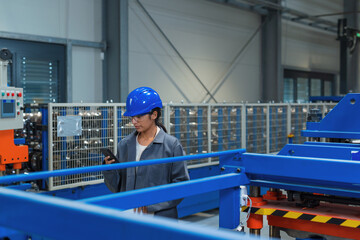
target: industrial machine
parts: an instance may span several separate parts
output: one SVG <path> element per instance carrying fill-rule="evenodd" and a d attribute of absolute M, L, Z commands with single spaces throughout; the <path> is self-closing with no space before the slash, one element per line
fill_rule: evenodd
<path fill-rule="evenodd" d="M 317 238 L 328 239 L 360 239 L 360 208 L 359 187 L 357 183 L 360 179 L 356 173 L 351 173 L 347 166 L 359 167 L 360 145 L 356 143 L 360 136 L 360 130 L 358 123 L 360 116 L 360 94 L 348 94 L 322 119 L 317 111 L 311 111 L 308 118 L 307 129 L 302 131 L 302 135 L 317 141 L 307 142 L 303 144 L 288 144 L 276 155 L 258 155 L 244 154 L 243 161 L 256 161 L 261 158 L 262 166 L 253 173 L 258 179 L 250 182 L 254 185 L 251 192 L 255 202 L 249 211 L 249 206 L 242 207 L 245 212 L 251 211 L 248 226 L 257 235 L 262 227 L 262 215 L 267 215 L 268 223 L 270 227 L 270 236 L 279 238 L 280 230 L 286 231 L 289 235 L 301 239 Z M 269 186 L 271 188 L 265 195 L 261 196 L 256 186 Z M 271 172 L 261 168 L 274 168 Z M 320 189 L 316 186 L 326 185 L 327 187 Z M 284 166 L 276 165 L 283 162 Z M 313 176 L 312 180 L 307 178 Z M 284 175 L 280 179 L 279 175 Z"/>
<path fill-rule="evenodd" d="M 8 87 L 8 77 L 7 75 L 9 62 L 11 64 L 12 54 L 8 49 L 1 49 L 0 52 L 0 176 L 5 172 L 7 166 L 12 165 L 12 169 L 19 173 L 23 163 L 28 161 L 28 146 L 16 146 L 14 143 L 14 129 L 23 128 L 23 90 L 20 88 Z"/>

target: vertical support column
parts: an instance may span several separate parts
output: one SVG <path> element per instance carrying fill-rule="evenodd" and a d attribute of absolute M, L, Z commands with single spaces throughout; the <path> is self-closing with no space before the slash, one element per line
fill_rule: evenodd
<path fill-rule="evenodd" d="M 186 154 L 190 154 L 190 136 L 191 138 L 190 132 L 191 128 L 190 130 L 190 109 L 188 108 L 186 108 L 186 144 L 187 142 Z"/>
<path fill-rule="evenodd" d="M 292 121 L 291 110 L 292 109 L 291 104 L 288 104 L 287 109 L 287 134 L 292 133 L 292 129 L 291 124 Z"/>
<path fill-rule="evenodd" d="M 107 147 L 108 145 L 108 141 L 107 137 L 108 137 L 107 131 L 108 123 L 108 111 L 106 107 L 105 107 L 101 109 L 101 114 L 102 118 L 101 123 L 101 142 L 102 142 L 104 147 Z"/>
<path fill-rule="evenodd" d="M 240 188 L 238 187 L 233 187 L 233 188 L 221 190 L 219 191 L 220 193 L 219 214 L 219 227 L 223 228 L 234 229 L 239 226 L 240 212 Z"/>
<path fill-rule="evenodd" d="M 232 132 L 231 121 L 231 113 L 232 109 L 231 106 L 228 106 L 227 109 L 228 122 L 228 126 L 226 130 L 227 131 L 228 147 L 227 146 L 226 150 L 234 149 L 233 147 L 234 143 L 231 139 L 232 134 L 231 130 Z"/>
<path fill-rule="evenodd" d="M 203 135 L 202 131 L 203 125 L 203 110 L 199 105 L 198 110 L 197 122 L 198 132 L 198 153 L 201 154 L 203 150 Z"/>
<path fill-rule="evenodd" d="M 355 49 L 351 52 L 346 48 L 347 56 L 348 65 L 343 67 L 346 67 L 347 74 L 346 78 L 347 86 L 346 92 L 341 93 L 345 94 L 351 91 L 354 92 L 359 92 L 360 90 L 359 80 L 358 80 L 360 76 L 359 71 L 359 56 L 360 58 L 359 49 L 359 43 L 360 39 L 357 38 L 358 43 Z M 359 4 L 359 0 L 347 0 L 343 1 L 344 7 L 345 17 L 347 21 L 347 27 L 355 29 L 359 29 L 359 20 L 358 13 L 355 11 L 358 10 Z"/>
<path fill-rule="evenodd" d="M 175 114 L 174 119 L 175 129 L 175 133 L 174 133 L 176 138 L 180 140 L 181 137 L 180 132 L 181 131 L 180 124 L 180 109 L 179 107 L 175 107 L 175 111 L 174 112 Z"/>
<path fill-rule="evenodd" d="M 105 54 L 107 65 L 106 71 L 107 73 L 107 79 L 104 79 L 103 92 L 103 100 L 113 99 L 116 102 L 126 102 L 126 98 L 129 91 L 128 66 L 128 21 L 128 0 L 122 0 L 120 1 L 107 1 L 106 8 L 106 34 L 107 48 Z"/>
<path fill-rule="evenodd" d="M 170 125 L 171 127 L 170 120 L 171 108 L 172 106 L 168 104 L 163 104 L 163 113 L 164 125 L 166 128 L 168 132 L 168 134 L 171 134 L 171 129 Z"/>
<path fill-rule="evenodd" d="M 273 101 L 278 102 L 282 100 L 283 96 L 283 76 L 281 62 L 281 12 L 277 10 L 269 9 L 267 15 L 261 17 L 264 24 L 262 30 L 261 38 L 262 52 L 262 83 L 263 89 L 262 100 L 265 102 Z M 281 5 L 281 0 L 267 0 L 269 2 Z"/>
<path fill-rule="evenodd" d="M 49 131 L 47 130 L 51 129 L 48 124 L 48 109 L 44 107 L 43 106 L 40 110 L 42 115 L 42 125 L 43 127 L 46 126 L 46 131 L 44 127 L 42 130 L 42 165 L 43 171 L 48 171 L 49 152 L 48 137 Z M 44 180 L 42 180 L 42 189 L 46 189 L 46 181 Z"/>
<path fill-rule="evenodd" d="M 286 136 L 283 136 L 285 140 L 281 142 L 282 148 L 287 142 L 287 137 L 289 133 L 289 131 L 287 131 L 287 121 L 286 123 L 287 117 L 287 107 L 283 106 L 282 109 L 282 119 L 283 131 L 285 135 Z"/>
<path fill-rule="evenodd" d="M 270 141 L 271 131 L 270 126 L 271 126 L 270 122 L 271 118 L 271 114 L 270 112 L 271 110 L 270 105 L 269 103 L 266 107 L 267 112 L 266 119 L 266 124 L 267 132 L 266 130 L 267 135 L 266 142 L 266 153 L 269 153 L 270 151 Z"/>
<path fill-rule="evenodd" d="M 257 118 L 257 110 L 256 106 L 253 106 L 253 136 L 254 134 L 253 139 L 253 152 L 257 152 L 257 131 L 256 131 L 258 127 L 257 126 L 257 122 L 256 124 Z"/>
<path fill-rule="evenodd" d="M 61 169 L 67 169 L 67 157 L 66 159 L 67 151 L 67 141 L 66 143 L 67 137 L 61 137 Z M 66 116 L 66 108 L 60 110 L 60 116 Z M 62 184 L 65 184 L 65 182 L 68 177 L 69 176 L 62 176 L 61 178 Z"/>
<path fill-rule="evenodd" d="M 247 144 L 247 138 L 246 140 L 247 132 L 247 127 L 246 129 L 247 123 L 246 125 L 247 118 L 246 105 L 244 104 L 241 109 L 241 139 L 242 148 L 246 148 Z"/>
<path fill-rule="evenodd" d="M 211 140 L 212 136 L 212 116 L 211 114 L 212 108 L 210 104 L 208 106 L 208 112 L 207 116 L 208 122 L 207 120 L 208 128 L 208 153 L 211 153 L 212 151 L 212 144 Z M 210 159 L 209 157 L 208 162 L 211 163 L 211 158 Z"/>
<path fill-rule="evenodd" d="M 113 116 L 113 151 L 116 156 L 117 151 L 118 135 L 118 114 L 117 107 L 115 106 L 113 106 L 113 112 L 112 110 Z"/>
<path fill-rule="evenodd" d="M 222 151 L 223 149 L 223 130 L 224 126 L 223 123 L 223 111 L 222 107 L 219 107 L 218 110 L 218 151 Z"/>
<path fill-rule="evenodd" d="M 240 222 L 240 188 L 238 187 L 234 187 L 232 188 L 221 190 L 219 192 L 219 227 L 222 228 L 234 229 L 238 227 Z M 219 158 L 220 166 L 222 166 L 226 161 L 225 157 L 223 156 Z M 223 170 L 220 174 L 224 174 Z"/>
<path fill-rule="evenodd" d="M 117 106 L 117 117 L 118 115 L 117 120 L 117 130 L 118 128 L 117 136 L 118 136 L 117 138 L 116 147 L 117 145 L 120 141 L 122 137 L 122 129 L 121 125 L 122 121 L 122 111 L 120 106 Z"/>
<path fill-rule="evenodd" d="M 51 103 L 49 103 L 48 106 L 48 146 L 49 151 L 48 160 L 48 169 L 49 171 L 53 171 L 53 137 L 52 133 L 53 129 L 53 108 Z M 53 177 L 50 177 L 49 180 L 48 184 L 49 190 L 52 190 L 53 186 Z M 44 159 L 44 156 L 43 157 Z"/>
<path fill-rule="evenodd" d="M 236 148 L 241 148 L 241 143 L 242 145 L 241 138 L 241 132 L 242 134 L 241 123 L 242 123 L 241 120 L 242 119 L 241 116 L 241 109 L 242 108 L 238 107 L 236 109 Z"/>
<path fill-rule="evenodd" d="M 67 41 L 66 52 L 66 62 L 67 68 L 66 66 L 67 72 L 67 82 L 66 80 L 67 89 L 66 98 L 67 102 L 72 102 L 72 64 L 72 44 L 71 40 L 69 40 Z"/>

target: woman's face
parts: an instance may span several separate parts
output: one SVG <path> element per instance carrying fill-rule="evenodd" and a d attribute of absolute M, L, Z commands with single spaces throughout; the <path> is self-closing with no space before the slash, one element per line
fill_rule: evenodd
<path fill-rule="evenodd" d="M 138 133 L 146 131 L 155 125 L 155 120 L 157 116 L 157 112 L 156 111 L 151 114 L 149 113 L 143 115 L 139 115 L 131 117 L 131 121 L 135 128 Z"/>

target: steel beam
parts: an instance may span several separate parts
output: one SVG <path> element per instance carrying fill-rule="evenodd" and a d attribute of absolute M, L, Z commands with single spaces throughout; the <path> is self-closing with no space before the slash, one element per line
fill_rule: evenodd
<path fill-rule="evenodd" d="M 106 208 L 78 202 L 9 189 L 0 188 L 0 225 L 9 228 L 21 231 L 25 233 L 52 239 L 165 239 L 177 239 L 181 240 L 186 239 L 248 239 L 248 237 L 239 235 L 236 233 L 197 226 L 193 224 L 186 224 L 157 217 L 145 216 L 141 216 L 129 213 L 123 213 L 115 209 Z"/>
<path fill-rule="evenodd" d="M 298 156 L 305 157 L 326 158 L 337 159 L 348 160 L 352 160 L 352 151 L 360 151 L 360 148 L 351 144 L 341 146 L 327 145 L 326 144 L 320 145 L 313 145 L 307 144 L 305 145 L 287 144 L 280 151 L 277 155 L 288 156 Z"/>
<path fill-rule="evenodd" d="M 225 189 L 236 187 L 239 188 L 240 185 L 245 183 L 246 178 L 238 173 L 231 173 L 229 174 L 209 177 L 193 180 L 175 183 L 130 191 L 117 193 L 98 197 L 90 198 L 82 200 L 83 202 L 90 203 L 113 208 L 124 209 L 122 210 L 143 206 L 147 206 L 161 202 L 173 200 L 195 195 Z"/>
<path fill-rule="evenodd" d="M 74 46 L 88 47 L 92 48 L 96 48 L 105 49 L 106 47 L 106 43 L 104 42 L 98 42 L 79 40 L 63 38 L 52 37 L 46 36 L 33 35 L 29 34 L 13 33 L 12 32 L 0 31 L 0 38 L 12 39 L 28 41 L 34 41 L 39 42 L 50 43 L 61 44 L 66 45 L 68 41 L 71 41 Z"/>
<path fill-rule="evenodd" d="M 27 181 L 39 179 L 46 179 L 50 177 L 63 176 L 92 172 L 111 170 L 118 169 L 123 169 L 133 167 L 145 166 L 157 164 L 176 162 L 213 157 L 219 157 L 219 156 L 232 158 L 230 157 L 235 156 L 245 152 L 245 149 L 238 149 L 236 150 L 232 150 L 220 152 L 212 153 L 200 154 L 188 156 L 184 156 L 168 158 L 150 160 L 135 162 L 137 161 L 96 166 L 67 169 L 52 171 L 37 172 L 33 173 L 10 176 L 5 176 L 0 178 L 0 184 L 12 183 L 14 182 Z"/>
<path fill-rule="evenodd" d="M 265 180 L 269 182 L 276 182 L 285 184 L 296 184 L 305 186 L 312 186 L 318 189 L 327 188 L 337 188 L 345 193 L 351 191 L 360 193 L 360 178 L 357 176 L 360 171 L 360 162 L 347 160 L 336 160 L 329 158 L 318 158 L 271 155 L 244 153 L 242 157 L 243 166 L 247 175 L 252 182 L 256 180 Z M 285 188 L 273 185 L 276 188 Z M 338 190 L 334 195 L 337 195 Z"/>

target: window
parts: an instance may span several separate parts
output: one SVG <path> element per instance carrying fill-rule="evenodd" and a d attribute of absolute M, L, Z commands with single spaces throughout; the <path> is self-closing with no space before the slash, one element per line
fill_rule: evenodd
<path fill-rule="evenodd" d="M 284 102 L 308 102 L 310 97 L 317 96 L 332 96 L 334 91 L 334 83 L 335 75 L 326 73 L 314 72 L 310 72 L 294 70 L 284 69 L 284 92 L 283 96 Z"/>
<path fill-rule="evenodd" d="M 288 102 L 292 103 L 294 100 L 294 79 L 290 78 L 284 78 L 284 102 Z"/>
<path fill-rule="evenodd" d="M 66 102 L 66 96 L 65 49 L 65 45 L 43 43 L 24 41 L 5 39 L 0 39 L 0 48 L 8 48 L 13 54 L 13 62 L 8 70 L 8 85 L 23 88 L 24 98 L 24 103 L 33 103 Z"/>

